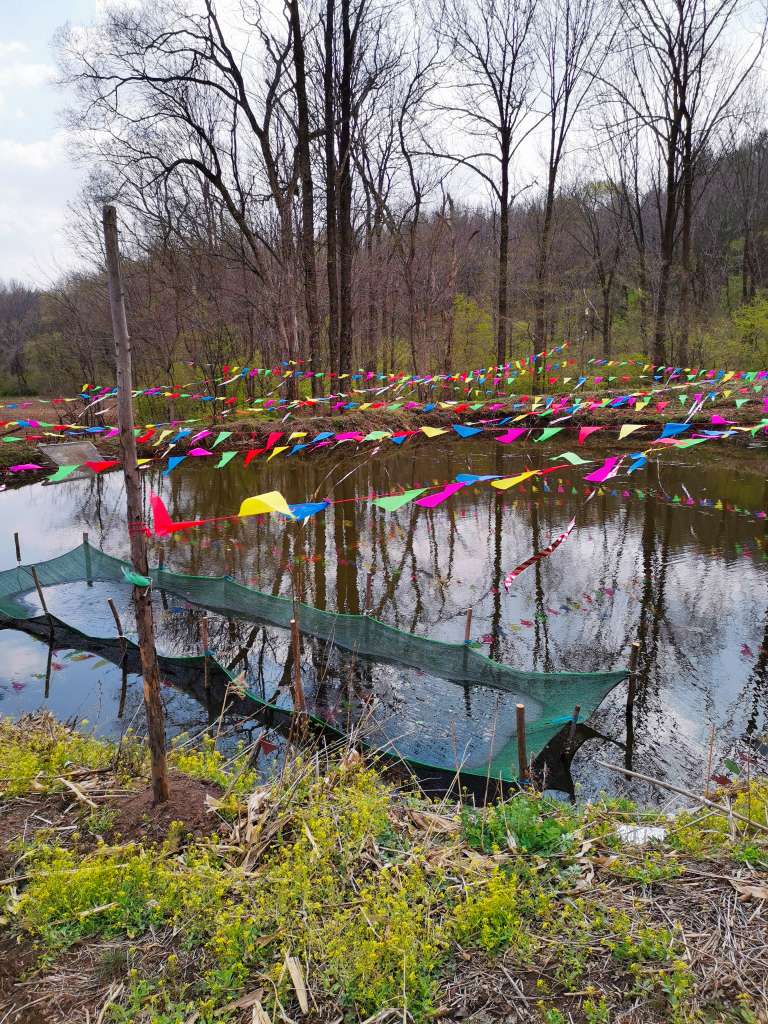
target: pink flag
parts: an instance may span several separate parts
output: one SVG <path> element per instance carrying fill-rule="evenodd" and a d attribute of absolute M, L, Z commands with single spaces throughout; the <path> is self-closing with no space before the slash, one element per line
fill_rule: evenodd
<path fill-rule="evenodd" d="M 214 454 L 210 451 L 201 447 L 196 447 L 192 449 L 187 453 L 191 456 L 209 456 Z"/>
<path fill-rule="evenodd" d="M 347 440 L 362 441 L 363 437 L 362 433 L 352 431 L 354 432 L 345 432 L 336 434 L 334 439 L 338 442 Z"/>
<path fill-rule="evenodd" d="M 499 443 L 508 444 L 513 442 L 527 432 L 528 428 L 522 427 L 518 428 L 510 428 L 504 433 L 497 436 L 496 439 Z"/>
<path fill-rule="evenodd" d="M 438 506 L 455 493 L 467 485 L 461 482 L 454 482 L 447 485 L 440 491 L 433 494 L 417 500 L 415 504 L 428 508 L 433 508 Z"/>
<path fill-rule="evenodd" d="M 578 439 L 578 444 L 582 445 L 588 436 L 594 432 L 604 428 L 601 426 L 585 426 L 580 429 Z"/>
<path fill-rule="evenodd" d="M 601 467 L 583 478 L 586 482 L 600 483 L 616 475 L 623 460 L 621 457 L 610 457 L 606 459 Z"/>

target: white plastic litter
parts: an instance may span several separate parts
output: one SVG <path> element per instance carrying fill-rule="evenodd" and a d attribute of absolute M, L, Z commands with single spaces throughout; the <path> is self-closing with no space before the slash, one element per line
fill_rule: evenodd
<path fill-rule="evenodd" d="M 617 829 L 619 837 L 624 845 L 642 846 L 652 842 L 661 842 L 665 839 L 667 830 L 660 826 L 651 826 L 620 824 Z"/>

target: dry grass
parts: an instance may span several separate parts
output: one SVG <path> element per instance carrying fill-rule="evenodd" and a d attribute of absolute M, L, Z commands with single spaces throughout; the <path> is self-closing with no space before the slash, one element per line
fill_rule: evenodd
<path fill-rule="evenodd" d="M 187 992 L 220 966 L 209 944 L 188 941 L 183 927 L 151 926 L 134 937 L 94 934 L 50 950 L 10 916 L 0 948 L 0 1024 L 131 1021 L 141 1024 L 202 1024 L 209 1021 L 332 1024 L 366 1019 L 369 1024 L 402 1021 L 539 1022 L 543 1024 L 694 1024 L 753 1024 L 768 1021 L 768 849 L 764 836 L 706 809 L 667 820 L 663 812 L 644 813 L 620 804 L 598 804 L 577 813 L 517 797 L 533 809 L 533 841 L 515 826 L 492 833 L 494 811 L 477 820 L 494 840 L 488 849 L 468 827 L 460 806 L 453 802 L 427 803 L 405 788 L 375 782 L 375 793 L 386 794 L 386 831 L 364 832 L 358 851 L 347 857 L 343 805 L 334 802 L 364 767 L 357 753 L 312 751 L 286 764 L 282 778 L 256 789 L 248 804 L 238 805 L 230 821 L 217 817 L 217 837 L 189 836 L 166 847 L 162 856 L 180 867 L 194 850 L 212 850 L 237 899 L 257 885 L 275 857 L 303 841 L 308 860 L 343 857 L 344 907 L 356 904 L 360 886 L 392 869 L 394 850 L 400 869 L 417 866 L 438 899 L 430 914 L 446 921 L 459 903 L 501 873 L 519 879 L 531 906 L 501 944 L 490 949 L 479 928 L 451 941 L 434 976 L 434 998 L 428 1011 L 408 1002 L 366 1007 L 328 984 L 321 950 L 308 943 L 300 956 L 302 928 L 314 929 L 311 905 L 303 925 L 286 919 L 283 925 L 297 956 L 250 969 L 234 995 L 219 996 L 208 1010 L 165 1015 L 150 1010 L 135 994 L 140 983 L 152 990 Z M 56 777 L 39 776 L 35 792 L 0 802 L 1 841 L 6 858 L 3 885 L 22 894 L 31 874 L 27 851 L 42 820 L 58 844 L 79 848 L 85 857 L 97 841 L 86 823 L 123 800 L 127 782 L 124 767 L 106 771 L 71 764 Z M 622 845 L 616 835 L 627 822 L 665 824 L 666 839 L 652 849 Z M 307 794 L 314 786 L 339 831 L 315 837 Z M 544 848 L 542 826 L 559 820 L 568 824 L 568 845 L 557 853 Z M 766 814 L 768 788 L 758 780 L 751 803 L 754 815 Z M 261 940 L 271 951 L 274 933 Z M 47 718 L 40 728 L 57 731 Z M 59 785 L 65 777 L 78 791 Z"/>

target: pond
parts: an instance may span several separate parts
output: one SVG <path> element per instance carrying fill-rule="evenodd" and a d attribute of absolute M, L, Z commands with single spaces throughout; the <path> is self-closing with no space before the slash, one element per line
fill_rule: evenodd
<path fill-rule="evenodd" d="M 609 480 L 588 503 L 582 468 L 567 467 L 502 493 L 483 483 L 467 487 L 434 510 L 408 505 L 391 514 L 370 504 L 368 496 L 453 480 L 457 473 L 508 475 L 550 465 L 560 449 L 536 444 L 514 451 L 483 441 L 435 441 L 371 451 L 231 464 L 221 471 L 191 459 L 167 477 L 145 470 L 145 489 L 160 494 L 175 519 L 233 515 L 245 496 L 278 489 L 290 503 L 331 497 L 335 504 L 298 527 L 281 517 L 231 518 L 165 539 L 163 549 L 166 567 L 195 575 L 227 575 L 271 594 L 294 595 L 314 607 L 355 614 L 365 611 L 400 630 L 454 643 L 463 642 L 467 609 L 472 609 L 471 637 L 489 657 L 519 669 L 544 672 L 625 669 L 632 641 L 640 643 L 632 759 L 635 770 L 701 790 L 713 736 L 716 759 L 738 736 L 765 732 L 768 724 L 768 526 L 762 514 L 768 503 L 765 449 L 666 452 L 641 471 Z M 430 671 L 401 667 L 395 661 L 360 659 L 336 648 L 305 644 L 302 671 L 308 702 L 325 720 L 342 727 L 355 694 L 364 691 L 381 735 L 405 754 L 434 764 L 479 763 L 502 746 L 514 720 L 514 699 L 489 687 L 458 685 L 441 677 L 439 663 Z M 48 667 L 48 645 L 7 627 L 0 632 L 0 713 L 16 716 L 45 705 L 61 718 L 84 720 L 100 735 L 118 736 L 129 724 L 141 727 L 141 681 L 130 674 L 121 709 L 121 669 L 81 643 L 56 649 Z M 125 500 L 120 473 L 52 485 L 34 484 L 0 495 L 0 569 L 15 565 L 13 533 L 18 530 L 25 564 L 75 548 L 87 531 L 90 543 L 114 555 L 126 556 Z M 287 703 L 286 630 L 213 616 L 209 645 L 222 663 L 229 663 L 247 645 L 247 682 L 265 698 Z M 590 739 L 574 758 L 573 775 L 582 796 L 628 787 L 596 761 L 624 762 L 625 721 L 626 682 L 607 695 L 589 723 L 608 739 Z M 114 637 L 115 627 L 105 599 L 113 596 L 129 634 L 132 628 L 127 586 L 85 583 L 45 589 L 50 612 L 89 635 Z M 169 656 L 199 653 L 199 612 L 181 599 L 155 593 L 159 650 Z M 211 714 L 198 692 L 168 684 L 164 689 L 169 734 L 201 732 Z M 505 573 L 560 534 L 574 515 L 577 528 L 555 552 L 519 575 L 507 594 L 501 584 Z M 258 723 L 225 714 L 222 735 L 259 735 Z M 595 461 L 605 454 L 592 445 L 582 453 Z M 155 564 L 160 551 L 153 540 L 150 561 Z"/>

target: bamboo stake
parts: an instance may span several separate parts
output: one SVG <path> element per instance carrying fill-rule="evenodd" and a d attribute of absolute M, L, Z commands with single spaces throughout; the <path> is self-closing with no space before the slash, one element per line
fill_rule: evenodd
<path fill-rule="evenodd" d="M 21 556 L 20 544 L 19 533 L 15 531 L 14 535 L 15 551 L 16 555 L 17 563 L 21 564 L 22 559 Z"/>
<path fill-rule="evenodd" d="M 465 626 L 465 630 L 464 643 L 467 644 L 470 642 L 471 635 L 472 615 L 473 613 L 471 608 L 469 608 L 466 613 Z"/>
<path fill-rule="evenodd" d="M 762 831 L 768 833 L 768 825 L 763 825 L 736 812 L 732 808 L 725 806 L 693 792 L 670 784 L 654 778 L 625 768 L 620 766 L 598 760 L 596 763 L 600 766 L 623 775 L 632 777 L 672 792 L 689 798 L 704 806 L 710 807 Z"/>
<path fill-rule="evenodd" d="M 516 706 L 517 738 L 519 774 L 519 780 L 522 785 L 527 781 L 528 773 L 525 727 L 525 705 L 519 702 Z"/>
<path fill-rule="evenodd" d="M 149 575 L 145 532 L 139 528 L 142 514 L 141 485 L 138 468 L 133 416 L 131 351 L 120 265 L 116 208 L 106 204 L 103 208 L 103 223 L 110 305 L 116 354 L 118 419 L 125 484 L 132 568 L 135 573 L 144 576 Z M 169 789 L 165 743 L 164 714 L 160 692 L 160 682 L 155 643 L 151 599 L 148 588 L 133 587 L 133 596 L 144 684 L 144 699 L 151 756 L 151 772 L 154 803 L 163 803 L 169 799 Z"/>

